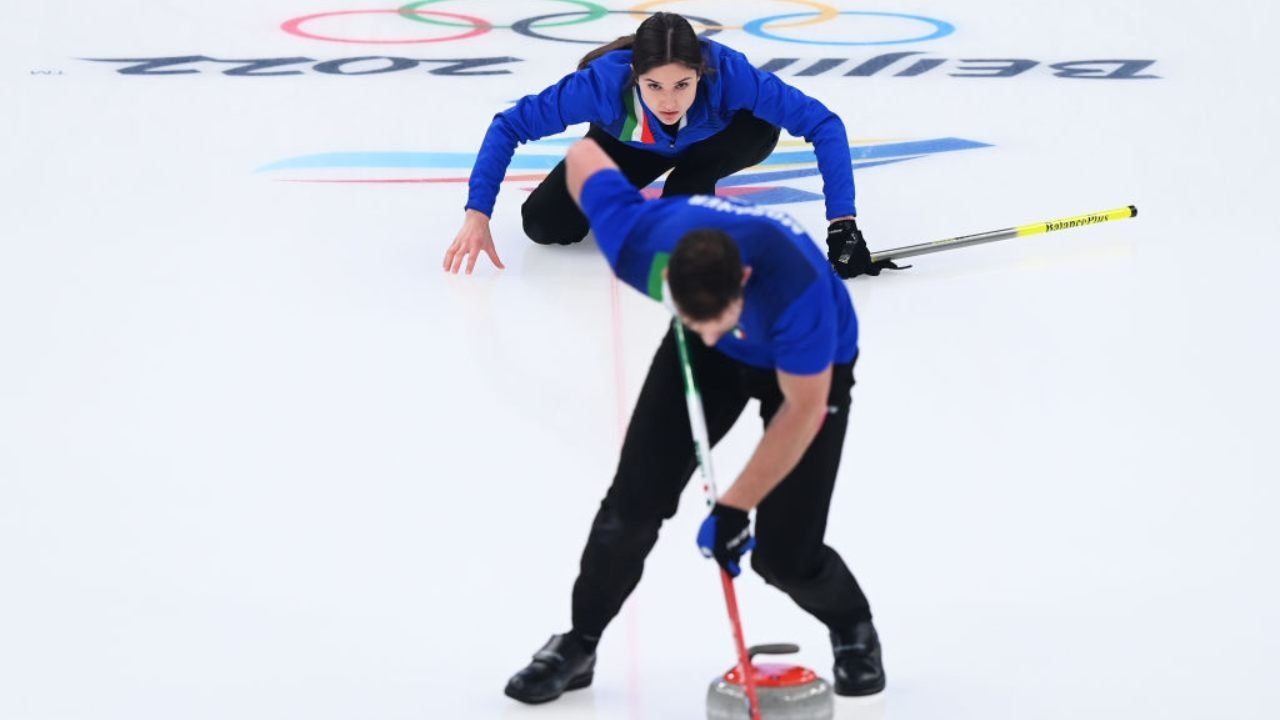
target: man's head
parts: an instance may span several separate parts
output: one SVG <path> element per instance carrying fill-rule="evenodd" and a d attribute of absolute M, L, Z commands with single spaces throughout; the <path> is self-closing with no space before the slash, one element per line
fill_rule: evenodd
<path fill-rule="evenodd" d="M 751 273 L 751 268 L 744 265 L 738 248 L 728 235 L 718 230 L 702 229 L 689 232 L 681 238 L 670 258 L 665 274 L 677 311 L 685 325 L 699 335 L 707 346 L 711 346 L 737 325 L 743 307 L 743 289 Z"/>

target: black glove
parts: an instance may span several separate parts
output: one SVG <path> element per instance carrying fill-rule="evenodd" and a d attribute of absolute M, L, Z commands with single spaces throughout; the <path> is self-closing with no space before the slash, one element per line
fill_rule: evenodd
<path fill-rule="evenodd" d="M 828 258 L 839 277 L 846 279 L 862 274 L 877 276 L 884 269 L 904 269 L 911 266 L 899 267 L 890 260 L 884 260 L 873 262 L 862 233 L 858 228 L 855 219 L 842 219 L 830 223 L 827 239 L 828 249 Z"/>
<path fill-rule="evenodd" d="M 702 524 L 697 535 L 697 543 L 703 555 L 707 557 L 714 557 L 718 564 L 728 572 L 731 577 L 737 577 L 740 572 L 738 561 L 755 546 L 755 539 L 751 536 L 748 512 L 717 503 Z"/>

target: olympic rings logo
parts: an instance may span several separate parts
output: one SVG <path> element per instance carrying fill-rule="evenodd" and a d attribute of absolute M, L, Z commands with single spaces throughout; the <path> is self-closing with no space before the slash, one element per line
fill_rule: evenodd
<path fill-rule="evenodd" d="M 318 13 L 289 19 L 280 26 L 285 32 L 306 39 L 349 44 L 419 44 L 453 42 L 480 36 L 497 29 L 509 30 L 526 37 L 546 41 L 597 46 L 611 39 L 583 39 L 563 37 L 552 34 L 556 28 L 593 22 L 611 15 L 629 15 L 638 20 L 657 12 L 651 9 L 681 0 L 648 0 L 626 10 L 611 10 L 591 0 L 554 0 L 574 6 L 574 10 L 528 17 L 507 25 L 494 23 L 472 15 L 423 8 L 440 3 L 459 0 L 418 0 L 394 9 L 349 10 Z M 955 28 L 952 24 L 930 17 L 891 12 L 841 11 L 817 0 L 778 0 L 787 3 L 806 7 L 809 11 L 774 15 L 755 19 L 738 26 L 726 25 L 703 17 L 683 15 L 700 29 L 699 37 L 710 37 L 724 30 L 739 30 L 763 39 L 798 44 L 834 46 L 869 46 L 914 43 L 938 39 L 954 33 Z M 305 27 L 318 20 L 351 15 L 392 15 L 421 24 L 454 29 L 449 35 L 406 39 L 352 38 L 320 33 Z M 826 23 L 840 16 L 852 16 L 858 18 L 886 18 L 915 25 L 917 29 L 900 37 L 876 40 L 826 40 L 792 37 L 779 33 L 785 29 Z"/>

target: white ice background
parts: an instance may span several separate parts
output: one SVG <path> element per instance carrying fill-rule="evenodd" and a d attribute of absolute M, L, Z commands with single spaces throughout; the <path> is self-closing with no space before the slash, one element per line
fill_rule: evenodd
<path fill-rule="evenodd" d="M 341 151 L 474 153 L 492 114 L 564 75 L 589 46 L 534 40 L 500 28 L 470 40 L 416 45 L 337 44 L 285 34 L 284 20 L 323 11 L 396 8 L 396 2 L 6 1 L 0 32 L 0 720 L 537 718 L 699 718 L 707 682 L 734 662 L 715 573 L 692 544 L 703 501 L 692 484 L 649 561 L 641 586 L 604 639 L 594 686 L 546 707 L 522 707 L 500 694 L 504 682 L 550 634 L 567 628 L 569 591 L 590 519 L 614 471 L 621 428 L 667 320 L 661 307 L 614 283 L 595 246 L 537 247 L 522 236 L 518 206 L 532 183 L 506 182 L 492 223 L 506 271 L 482 263 L 470 278 L 441 273 L 441 255 L 462 222 L 463 184 L 304 184 L 258 168 L 287 157 Z M 853 412 L 829 533 L 873 600 L 890 686 L 880 698 L 839 701 L 840 718 L 899 720 L 1275 718 L 1280 711 L 1277 554 L 1278 172 L 1274 3 L 874 1 L 839 8 L 930 15 L 955 24 L 953 35 L 912 45 L 844 47 L 788 43 L 727 29 L 716 38 L 756 59 L 799 58 L 779 75 L 840 113 L 853 140 L 965 138 L 992 145 L 858 171 L 859 218 L 873 250 L 1135 203 L 1135 219 L 920 258 L 909 272 L 849 281 L 863 329 Z M 202 74 L 142 77 L 83 59 L 203 55 L 221 58 L 518 57 L 508 74 L 462 78 L 412 71 L 360 76 L 232 77 L 207 64 Z M 799 641 L 804 663 L 830 673 L 824 629 L 749 572 L 738 582 L 748 641 Z M 1104 58 L 1154 58 L 1147 81 L 1055 78 L 1047 63 Z M 749 0 L 663 5 L 731 24 L 807 9 L 804 2 Z M 447 2 L 425 7 L 499 22 L 576 9 L 561 2 Z M 314 29 L 396 39 L 455 33 L 382 15 L 314 24 Z M 844 77 L 861 60 L 901 50 L 949 61 L 921 77 Z M 714 455 L 726 483 L 743 464 L 761 431 L 752 408 Z M 953 78 L 962 58 L 1034 58 L 1041 65 L 1015 78 Z M 902 29 L 843 18 L 777 32 L 824 41 Z M 635 24 L 620 15 L 555 31 L 564 38 L 612 38 Z M 780 205 L 820 236 L 822 203 Z M 813 78 L 794 72 L 824 57 L 850 61 Z M 778 183 L 818 193 L 817 178 Z"/>

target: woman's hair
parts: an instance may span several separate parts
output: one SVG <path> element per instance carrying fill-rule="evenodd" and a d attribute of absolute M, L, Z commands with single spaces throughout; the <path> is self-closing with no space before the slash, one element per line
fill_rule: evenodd
<path fill-rule="evenodd" d="M 738 247 L 726 233 L 713 229 L 698 229 L 685 234 L 677 244 L 670 258 L 667 269 L 667 281 L 672 294 L 672 299 L 682 314 L 694 321 L 704 321 L 719 317 L 731 302 L 742 296 L 744 268 Z"/>
<path fill-rule="evenodd" d="M 590 52 L 579 61 L 578 70 L 583 69 L 592 62 L 606 53 L 620 49 L 631 49 L 633 53 L 632 64 L 632 81 L 651 69 L 672 63 L 680 63 L 702 75 L 706 70 L 706 63 L 698 37 L 688 20 L 677 14 L 658 11 L 641 23 L 633 35 L 623 36 Z"/>

